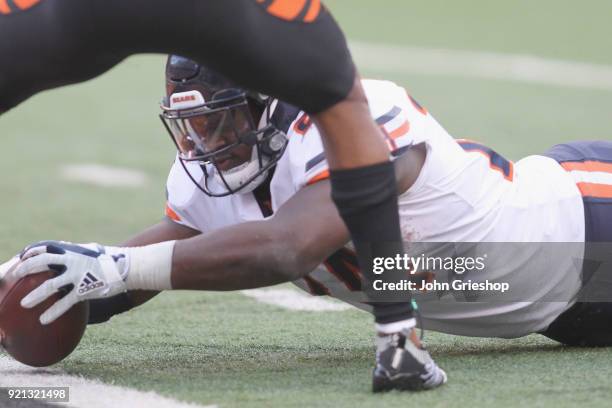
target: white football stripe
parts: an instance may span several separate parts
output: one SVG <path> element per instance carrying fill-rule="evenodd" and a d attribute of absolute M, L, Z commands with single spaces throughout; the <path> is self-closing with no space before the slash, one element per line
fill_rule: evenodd
<path fill-rule="evenodd" d="M 557 86 L 604 90 L 612 90 L 612 66 L 545 58 L 531 55 L 445 49 L 390 45 L 354 41 L 349 45 L 358 66 L 362 69 L 376 72 L 396 74 L 400 73 L 437 76 L 451 76 L 524 82 L 544 84 Z"/>
<path fill-rule="evenodd" d="M 588 171 L 575 170 L 570 172 L 576 182 L 580 182 L 600 184 L 612 185 L 612 173 L 595 171 L 592 172 Z"/>
<path fill-rule="evenodd" d="M 255 289 L 242 291 L 243 294 L 258 301 L 263 303 L 280 307 L 286 309 L 296 311 L 312 311 L 316 312 L 329 311 L 344 311 L 352 308 L 351 306 L 332 299 L 327 299 L 306 294 L 299 291 L 288 289 Z"/>
<path fill-rule="evenodd" d="M 145 173 L 137 170 L 115 167 L 97 164 L 73 164 L 62 166 L 60 170 L 61 177 L 68 181 L 79 182 L 102 187 L 139 187 L 147 183 L 148 179 Z"/>
<path fill-rule="evenodd" d="M 143 392 L 117 386 L 108 385 L 101 382 L 64 374 L 60 369 L 36 369 L 21 364 L 6 356 L 0 356 L 0 386 L 5 387 L 69 387 L 69 396 L 70 402 L 61 406 L 80 408 L 111 408 L 204 408 L 201 405 L 186 403 L 164 397 L 154 392 Z M 216 408 L 214 404 L 205 408 Z"/>

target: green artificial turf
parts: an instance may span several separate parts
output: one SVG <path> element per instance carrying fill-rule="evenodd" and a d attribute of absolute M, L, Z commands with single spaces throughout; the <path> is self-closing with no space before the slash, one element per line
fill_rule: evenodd
<path fill-rule="evenodd" d="M 136 311 L 114 319 L 110 323 L 90 328 L 76 352 L 59 366 L 73 374 L 160 393 L 177 399 L 227 407 L 280 407 L 305 406 L 356 407 L 500 407 L 513 406 L 572 407 L 577 405 L 606 407 L 612 404 L 612 349 L 568 349 L 537 335 L 515 340 L 475 339 L 428 333 L 427 342 L 434 357 L 449 373 L 449 384 L 440 390 L 412 395 L 397 393 L 370 395 L 370 371 L 374 362 L 371 317 L 359 311 L 315 313 L 293 312 L 261 304 L 240 294 L 178 293 L 165 294 Z M 0 259 L 7 259 L 27 244 L 44 238 L 115 244 L 163 217 L 165 179 L 175 150 L 156 116 L 163 91 L 163 56 L 136 56 L 95 81 L 41 94 L 0 118 Z M 327 2 L 351 39 L 384 44 L 523 54 L 612 65 L 610 49 L 612 3 L 602 0 L 577 2 L 556 0 L 497 2 L 478 0 L 460 2 L 387 0 L 383 2 L 334 0 Z M 455 136 L 481 140 L 512 160 L 544 150 L 552 144 L 573 139 L 612 139 L 612 91 L 563 87 L 507 81 L 396 72 L 383 74 L 365 70 L 365 76 L 391 78 L 407 88 Z M 93 163 L 131 168 L 145 172 L 149 181 L 140 188 L 103 188 L 65 181 L 60 175 L 62 164 Z"/>

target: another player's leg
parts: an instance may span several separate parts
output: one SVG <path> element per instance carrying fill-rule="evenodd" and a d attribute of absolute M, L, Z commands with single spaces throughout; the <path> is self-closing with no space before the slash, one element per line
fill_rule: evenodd
<path fill-rule="evenodd" d="M 409 295 L 394 301 L 373 290 L 372 283 L 375 279 L 372 269 L 372 259 L 378 257 L 393 257 L 404 252 L 397 199 L 398 195 L 393 165 L 389 159 L 389 150 L 379 128 L 372 119 L 359 78 L 355 78 L 353 89 L 344 100 L 314 117 L 322 133 L 329 164 L 331 169 L 332 197 L 351 234 L 365 280 L 364 286 L 371 300 L 377 331 L 377 364 L 374 371 L 373 388 L 375 392 L 396 389 L 410 390 L 436 387 L 446 382 L 446 374 L 438 368 L 416 336 L 416 321 Z M 386 271 L 384 278 L 390 281 L 399 281 L 407 276 L 405 271 Z"/>
<path fill-rule="evenodd" d="M 415 346 L 412 340 L 416 324 L 409 294 L 399 299 L 383 298 L 373 288 L 372 258 L 377 257 L 393 257 L 404 252 L 399 224 L 398 199 L 394 169 L 390 159 L 390 153 L 379 128 L 372 118 L 366 98 L 342 33 L 327 10 L 317 7 L 319 1 L 313 1 L 296 12 L 293 17 L 275 15 L 270 6 L 264 14 L 261 6 L 254 8 L 251 17 L 257 16 L 261 26 L 257 43 L 251 42 L 249 52 L 259 56 L 262 69 L 244 81 L 257 81 L 257 86 L 270 89 L 281 99 L 292 103 L 311 113 L 322 134 L 328 161 L 331 171 L 332 197 L 351 234 L 365 279 L 364 287 L 373 306 L 380 347 L 374 381 L 376 391 L 394 388 L 406 389 L 433 388 L 445 382 L 445 374 L 431 360 L 421 345 Z M 406 271 L 387 271 L 383 279 L 398 281 L 406 276 Z M 284 50 L 293 56 L 289 59 L 277 60 L 275 52 Z M 393 366 L 388 365 L 384 355 L 385 350 L 395 355 Z M 226 69 L 235 69 L 235 64 L 230 63 Z M 382 380 L 386 386 L 379 387 Z M 410 385 L 406 378 L 412 378 Z"/>
<path fill-rule="evenodd" d="M 246 2 L 243 10 L 248 21 L 256 21 L 259 27 L 257 41 L 249 41 L 244 56 L 257 55 L 257 68 L 249 72 L 241 71 L 233 59 L 225 61 L 220 54 L 216 70 L 234 74 L 234 78 L 248 87 L 249 83 L 309 112 L 322 132 L 327 157 L 331 170 L 332 196 L 350 232 L 366 282 L 364 286 L 373 305 L 379 336 L 385 346 L 379 350 L 378 366 L 375 375 L 375 391 L 384 390 L 377 386 L 379 373 L 387 383 L 386 389 L 393 388 L 408 389 L 433 388 L 445 382 L 445 374 L 429 359 L 424 363 L 407 363 L 429 354 L 420 346 L 410 347 L 416 324 L 409 295 L 398 299 L 379 298 L 379 294 L 371 289 L 374 278 L 371 265 L 373 257 L 393 257 L 404 252 L 400 230 L 395 175 L 389 152 L 380 130 L 372 118 L 368 104 L 342 32 L 330 14 L 318 1 L 298 3 L 280 13 L 274 6 L 275 2 Z M 405 277 L 405 271 L 387 272 L 384 278 L 393 281 Z M 393 366 L 384 366 L 387 360 L 381 357 L 387 349 L 395 355 Z M 236 23 L 234 13 L 226 16 Z M 279 55 L 291 55 L 291 58 L 278 58 Z M 411 378 L 413 382 L 409 385 L 405 378 Z"/>

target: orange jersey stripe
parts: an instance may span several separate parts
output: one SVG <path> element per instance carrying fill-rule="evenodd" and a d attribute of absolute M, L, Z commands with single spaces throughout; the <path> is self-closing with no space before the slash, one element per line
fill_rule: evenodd
<path fill-rule="evenodd" d="M 309 288 L 309 291 L 313 296 L 332 295 L 327 287 L 317 280 L 308 275 L 303 278 L 303 279 Z"/>
<path fill-rule="evenodd" d="M 295 123 L 293 130 L 297 133 L 303 136 L 305 135 L 305 133 L 309 130 L 313 123 L 311 119 L 308 114 L 303 114 Z"/>
<path fill-rule="evenodd" d="M 587 197 L 598 198 L 612 198 L 612 185 L 601 184 L 580 182 L 577 185 L 583 196 Z"/>
<path fill-rule="evenodd" d="M 496 167 L 494 168 L 501 172 L 505 179 L 512 182 L 513 181 L 514 169 L 514 164 L 513 162 L 509 162 L 509 174 L 507 177 L 504 173 L 503 169 Z M 492 164 L 489 166 L 493 168 L 493 165 Z"/>
<path fill-rule="evenodd" d="M 389 134 L 390 138 L 392 139 L 396 139 L 408 133 L 410 129 L 410 123 L 406 120 L 401 126 L 390 133 Z"/>
<path fill-rule="evenodd" d="M 275 16 L 285 20 L 290 21 L 294 20 L 300 13 L 303 9 L 307 1 L 308 0 L 274 0 L 272 4 L 268 7 L 267 11 L 271 14 Z"/>
<path fill-rule="evenodd" d="M 7 3 L 7 0 L 0 0 L 0 13 L 5 14 L 9 14 L 11 11 Z"/>
<path fill-rule="evenodd" d="M 357 289 L 351 285 L 351 283 L 346 281 L 342 275 L 335 270 L 334 269 L 328 262 L 323 263 L 327 271 L 332 275 L 348 289 L 352 291 Z"/>
<path fill-rule="evenodd" d="M 351 271 L 351 272 L 357 279 L 361 279 L 361 274 L 359 268 L 356 267 L 356 266 L 345 260 L 342 260 L 343 264 L 347 267 L 347 269 Z"/>
<path fill-rule="evenodd" d="M 325 170 L 312 177 L 309 181 L 308 179 L 307 185 L 311 185 L 323 180 L 327 179 L 330 177 L 329 170 Z"/>
<path fill-rule="evenodd" d="M 21 10 L 25 10 L 30 8 L 39 3 L 40 0 L 13 0 L 13 1 Z"/>
<path fill-rule="evenodd" d="M 311 6 L 310 7 L 304 19 L 304 22 L 309 23 L 313 22 L 318 16 L 320 12 L 321 8 L 321 4 L 320 0 L 312 0 Z"/>
<path fill-rule="evenodd" d="M 167 204 L 166 203 L 165 212 L 166 216 L 172 220 L 176 222 L 181 222 L 181 219 L 179 215 Z"/>
<path fill-rule="evenodd" d="M 586 161 L 582 162 L 564 162 L 560 164 L 565 170 L 570 171 L 577 171 L 600 172 L 605 172 L 612 173 L 612 163 L 608 163 L 595 161 Z"/>
<path fill-rule="evenodd" d="M 380 128 L 382 132 L 385 137 L 385 141 L 387 142 L 388 147 L 391 152 L 397 150 L 397 146 L 395 142 L 388 132 L 384 126 L 380 126 L 379 128 Z"/>

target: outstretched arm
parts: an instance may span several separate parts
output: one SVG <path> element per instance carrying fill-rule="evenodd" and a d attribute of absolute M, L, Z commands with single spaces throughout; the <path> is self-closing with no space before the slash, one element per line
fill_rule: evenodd
<path fill-rule="evenodd" d="M 330 198 L 330 187 L 328 182 L 321 182 L 301 190 L 279 209 L 274 216 L 266 220 L 240 224 L 185 240 L 176 242 L 172 264 L 172 289 L 223 290 L 236 290 L 260 287 L 296 280 L 310 272 L 320 263 L 349 240 L 348 232 Z"/>
<path fill-rule="evenodd" d="M 172 265 L 172 289 L 223 290 L 239 290 L 267 286 L 299 279 L 312 271 L 328 257 L 348 242 L 350 237 L 347 229 L 330 197 L 330 182 L 323 181 L 302 189 L 283 205 L 274 216 L 264 221 L 244 223 L 175 243 Z M 416 181 L 425 160 L 425 146 L 419 144 L 395 161 L 398 191 L 403 193 Z"/>
<path fill-rule="evenodd" d="M 34 307 L 62 288 L 73 286 L 69 292 L 41 315 L 41 324 L 50 324 L 79 301 L 109 298 L 127 291 L 146 290 L 138 295 L 144 302 L 158 291 L 170 289 L 215 290 L 233 290 L 267 286 L 296 279 L 307 273 L 336 249 L 348 241 L 348 234 L 329 197 L 329 184 L 323 182 L 303 190 L 290 199 L 274 217 L 265 221 L 246 223 L 187 239 L 163 242 L 139 247 L 106 247 L 96 244 L 81 245 L 55 241 L 47 241 L 34 244 L 24 251 L 14 273 L 17 278 L 51 269 L 57 271 L 57 276 L 46 281 L 22 299 L 21 305 L 26 308 Z M 160 225 L 128 242 L 133 244 L 165 238 L 171 225 Z M 182 230 L 187 236 L 191 232 Z"/>

